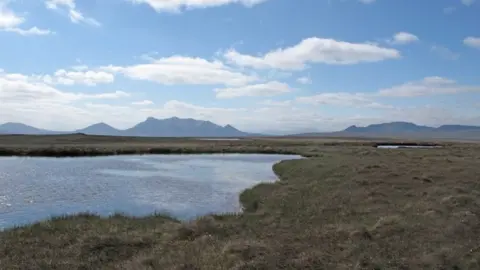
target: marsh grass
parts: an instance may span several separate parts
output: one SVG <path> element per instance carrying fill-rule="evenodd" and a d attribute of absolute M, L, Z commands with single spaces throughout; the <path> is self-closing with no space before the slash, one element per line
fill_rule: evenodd
<path fill-rule="evenodd" d="M 185 222 L 160 214 L 144 217 L 130 217 L 119 214 L 108 217 L 100 217 L 86 213 L 58 218 L 0 232 L 0 269 L 480 269 L 480 145 L 452 144 L 440 149 L 376 149 L 370 141 L 352 141 L 336 142 L 312 139 L 278 140 L 263 139 L 229 142 L 195 142 L 185 140 L 129 141 L 115 142 L 104 138 L 88 140 L 82 137 L 73 142 L 56 143 L 53 147 L 89 152 L 85 149 L 104 149 L 118 153 L 126 149 L 138 152 L 151 148 L 183 149 L 187 152 L 218 151 L 261 151 L 295 153 L 310 157 L 306 159 L 283 161 L 272 167 L 281 180 L 268 184 L 260 184 L 244 191 L 239 198 L 245 209 L 244 213 L 216 214 Z M 27 154 L 33 149 L 39 153 L 53 153 L 39 144 L 43 139 L 34 138 L 30 143 L 0 142 L 0 148 Z"/>

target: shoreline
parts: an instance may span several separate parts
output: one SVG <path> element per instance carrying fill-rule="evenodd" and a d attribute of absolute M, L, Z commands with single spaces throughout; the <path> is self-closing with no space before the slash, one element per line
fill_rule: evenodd
<path fill-rule="evenodd" d="M 433 145 L 446 147 L 454 143 L 435 140 L 431 141 L 419 140 L 379 139 L 359 139 L 303 138 L 292 139 L 285 137 L 260 138 L 254 137 L 240 140 L 230 141 L 220 140 L 216 141 L 200 140 L 189 138 L 122 137 L 70 134 L 68 135 L 0 135 L 0 156 L 67 157 L 120 155 L 151 154 L 213 154 L 217 153 L 260 154 L 286 154 L 310 156 L 307 150 L 319 147 L 376 147 L 380 145 L 403 145 L 407 146 L 422 145 Z"/>

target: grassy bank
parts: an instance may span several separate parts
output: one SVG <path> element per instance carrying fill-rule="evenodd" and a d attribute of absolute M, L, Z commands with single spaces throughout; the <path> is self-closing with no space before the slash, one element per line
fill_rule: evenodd
<path fill-rule="evenodd" d="M 84 215 L 60 218 L 10 230 L 0 233 L 0 269 L 425 269 L 480 269 L 480 145 L 453 144 L 437 149 L 376 149 L 371 145 L 378 142 L 354 140 L 343 141 L 307 139 L 285 140 L 257 140 L 218 142 L 197 142 L 168 140 L 147 142 L 129 141 L 124 147 L 129 149 L 168 148 L 195 151 L 206 149 L 234 151 L 240 149 L 253 152 L 268 149 L 273 152 L 288 152 L 310 156 L 308 159 L 285 161 L 275 165 L 274 170 L 282 181 L 271 184 L 261 184 L 243 192 L 239 198 L 247 211 L 241 214 L 207 216 L 191 222 L 182 223 L 161 215 L 139 218 L 134 218 L 118 215 L 108 218 Z M 0 141 L 0 149 L 16 149 L 22 153 L 28 153 L 27 149 L 45 150 L 49 147 L 85 149 L 92 148 L 119 150 L 119 141 L 62 143 L 41 145 L 37 143 L 5 143 Z"/>
<path fill-rule="evenodd" d="M 43 156 L 50 157 L 120 155 L 137 154 L 192 154 L 215 153 L 253 153 L 276 154 L 296 154 L 300 152 L 308 157 L 316 153 L 319 147 L 352 147 L 385 145 L 393 143 L 407 145 L 425 145 L 436 144 L 431 142 L 396 140 L 383 141 L 367 139 L 338 139 L 326 138 L 322 139 L 310 138 L 247 138 L 236 141 L 209 141 L 184 138 L 164 138 L 130 137 L 90 136 L 79 134 L 72 134 L 68 135 L 0 135 L 0 156 Z M 444 145 L 448 143 L 438 143 Z"/>

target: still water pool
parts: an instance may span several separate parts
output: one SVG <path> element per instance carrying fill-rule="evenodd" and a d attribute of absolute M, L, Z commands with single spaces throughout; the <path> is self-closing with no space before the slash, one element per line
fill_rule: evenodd
<path fill-rule="evenodd" d="M 282 160 L 302 158 L 298 156 L 247 154 L 215 154 L 213 155 L 155 155 L 66 158 L 0 157 L 0 229 L 42 220 L 54 216 L 84 212 L 90 212 L 102 215 L 110 215 L 117 212 L 138 216 L 148 215 L 154 212 L 166 212 L 180 219 L 188 219 L 211 213 L 232 212 L 242 210 L 239 201 L 239 192 L 261 182 L 271 182 L 278 180 L 272 170 L 272 165 Z"/>

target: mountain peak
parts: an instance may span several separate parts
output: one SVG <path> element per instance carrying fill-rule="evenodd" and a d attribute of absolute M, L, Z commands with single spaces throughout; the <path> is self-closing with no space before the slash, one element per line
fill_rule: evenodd
<path fill-rule="evenodd" d="M 228 130 L 233 130 L 238 131 L 238 129 L 237 129 L 231 125 L 229 124 L 228 124 L 223 127 Z"/>
<path fill-rule="evenodd" d="M 111 126 L 103 122 L 99 122 L 101 123 L 97 123 L 90 126 L 105 127 L 111 127 Z"/>
<path fill-rule="evenodd" d="M 131 136 L 143 136 L 166 137 L 217 137 L 244 136 L 248 134 L 238 130 L 229 125 L 224 127 L 211 122 L 212 121 L 199 120 L 188 118 L 180 118 L 175 116 L 164 119 L 156 119 L 152 117 L 147 118 L 147 120 L 127 130 L 127 134 Z"/>
<path fill-rule="evenodd" d="M 92 135 L 119 135 L 121 131 L 103 122 L 99 123 L 93 124 L 89 126 L 82 129 L 76 130 L 76 133 L 80 133 Z"/>
<path fill-rule="evenodd" d="M 151 117 L 148 117 L 145 121 L 145 122 L 150 121 L 154 121 L 159 120 L 155 118 L 150 116 Z"/>
<path fill-rule="evenodd" d="M 343 131 L 351 131 L 349 132 L 354 131 L 355 131 L 359 128 L 355 125 L 352 125 L 350 126 Z"/>

